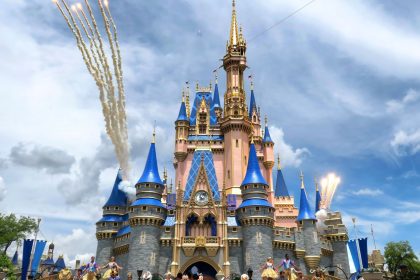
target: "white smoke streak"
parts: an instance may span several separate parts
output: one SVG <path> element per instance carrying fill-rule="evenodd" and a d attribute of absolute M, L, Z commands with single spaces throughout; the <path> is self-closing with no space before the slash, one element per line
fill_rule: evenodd
<path fill-rule="evenodd" d="M 118 186 L 118 188 L 122 191 L 126 193 L 129 199 L 130 200 L 134 201 L 136 197 L 136 191 L 135 187 L 133 187 L 130 181 L 122 180 Z"/>
<path fill-rule="evenodd" d="M 99 97 L 105 122 L 105 129 L 114 146 L 115 152 L 122 171 L 122 176 L 124 180 L 128 180 L 129 168 L 129 149 L 127 128 L 125 106 L 125 97 L 123 80 L 122 63 L 117 33 L 117 29 L 111 14 L 107 0 L 104 2 L 105 8 L 101 0 L 97 1 L 104 24 L 112 59 L 112 71 L 104 47 L 104 43 L 91 7 L 89 1 L 85 0 L 85 3 L 88 13 L 85 13 L 82 4 L 78 3 L 70 8 L 65 0 L 54 0 L 55 3 L 76 40 L 77 46 L 81 53 L 84 62 L 89 72 L 95 81 L 99 91 Z M 114 78 L 117 86 L 114 86 Z M 84 33 L 82 35 L 81 28 Z M 89 45 L 88 49 L 86 41 Z"/>

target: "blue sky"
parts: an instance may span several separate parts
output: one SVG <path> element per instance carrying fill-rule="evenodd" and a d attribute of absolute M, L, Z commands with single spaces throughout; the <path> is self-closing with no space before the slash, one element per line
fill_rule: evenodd
<path fill-rule="evenodd" d="M 251 39 L 307 2 L 303 1 L 261 1 L 241 0 L 237 2 L 238 18 L 248 42 L 248 73 L 254 76 L 256 99 L 264 115 L 268 115 L 271 135 L 282 155 L 285 178 L 292 194 L 298 194 L 300 168 L 304 171 L 307 189 L 313 201 L 314 189 L 313 178 L 335 172 L 343 179 L 331 208 L 342 212 L 346 223 L 350 226 L 351 217 L 357 217 L 360 233 L 369 234 L 371 224 L 375 227 L 377 244 L 381 248 L 390 240 L 409 240 L 419 255 L 420 251 L 420 111 L 420 34 L 419 2 L 411 1 L 352 1 L 318 0 L 285 22 L 256 38 Z M 113 184 L 117 166 L 111 146 L 105 135 L 96 88 L 84 65 L 69 31 L 54 5 L 49 1 L 5 0 L 0 11 L 0 89 L 1 93 L 0 112 L 0 210 L 42 217 L 42 236 L 55 242 L 57 253 L 66 254 L 66 259 L 85 258 L 95 252 L 94 222 L 101 216 L 101 208 Z M 230 1 L 111 1 L 111 7 L 118 26 L 125 78 L 133 179 L 138 179 L 143 168 L 154 119 L 157 123 L 157 147 L 161 170 L 171 167 L 173 130 L 184 82 L 207 84 L 213 79 L 213 70 L 220 65 L 219 59 L 224 55 L 230 19 Z M 219 71 L 220 90 L 224 88 L 224 73 Z"/>

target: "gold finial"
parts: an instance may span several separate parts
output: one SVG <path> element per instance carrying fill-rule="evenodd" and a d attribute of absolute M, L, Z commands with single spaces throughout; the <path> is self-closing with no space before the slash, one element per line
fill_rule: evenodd
<path fill-rule="evenodd" d="M 316 177 L 314 177 L 314 179 L 317 193 L 319 190 L 319 185 Z"/>
<path fill-rule="evenodd" d="M 183 88 L 182 95 L 182 102 L 185 102 L 185 91 Z"/>
<path fill-rule="evenodd" d="M 214 71 L 215 75 L 215 84 L 219 83 L 218 82 L 218 76 L 217 69 Z"/>
<path fill-rule="evenodd" d="M 277 169 L 280 170 L 281 169 L 280 154 L 281 153 L 278 153 L 277 158 Z"/>
<path fill-rule="evenodd" d="M 211 92 L 212 89 L 212 82 L 211 80 L 209 86 Z"/>
<path fill-rule="evenodd" d="M 304 175 L 302 170 L 300 170 L 300 175 L 301 185 L 301 189 L 304 189 Z"/>
<path fill-rule="evenodd" d="M 156 121 L 155 119 L 154 124 L 152 138 L 152 143 L 155 143 L 156 139 Z"/>
<path fill-rule="evenodd" d="M 269 126 L 268 125 L 268 118 L 266 114 L 265 116 L 265 127 Z"/>
<path fill-rule="evenodd" d="M 200 90 L 199 89 L 199 84 L 197 80 L 196 85 L 196 91 Z"/>

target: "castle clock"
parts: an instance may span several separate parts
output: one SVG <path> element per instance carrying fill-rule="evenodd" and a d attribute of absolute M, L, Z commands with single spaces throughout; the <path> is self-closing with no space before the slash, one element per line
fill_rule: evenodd
<path fill-rule="evenodd" d="M 209 196 L 207 192 L 205 191 L 197 191 L 195 195 L 195 202 L 196 204 L 201 206 L 206 205 L 209 201 Z"/>

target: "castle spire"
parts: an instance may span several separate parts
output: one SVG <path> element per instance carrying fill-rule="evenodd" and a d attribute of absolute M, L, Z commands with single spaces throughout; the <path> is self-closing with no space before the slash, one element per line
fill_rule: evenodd
<path fill-rule="evenodd" d="M 183 90 L 182 95 L 182 100 L 179 112 L 178 117 L 176 121 L 188 121 L 187 110 L 186 111 L 185 97 L 185 93 Z"/>
<path fill-rule="evenodd" d="M 126 195 L 123 191 L 119 189 L 119 184 L 121 183 L 122 179 L 121 173 L 121 169 L 119 169 L 116 178 L 110 195 L 107 201 L 104 206 L 104 207 L 113 206 L 126 206 L 127 204 L 127 199 Z"/>
<path fill-rule="evenodd" d="M 153 139 L 151 144 L 150 145 L 149 151 L 145 167 L 142 175 L 138 181 L 138 183 L 154 183 L 158 184 L 163 185 L 163 183 L 160 177 L 158 169 L 158 165 L 157 161 L 155 143 L 155 130 L 154 128 L 153 135 Z"/>
<path fill-rule="evenodd" d="M 297 219 L 297 221 L 310 220 L 316 220 L 315 214 L 313 212 L 310 207 L 307 197 L 304 184 L 304 178 L 302 170 L 300 173 L 301 187 L 300 202 L 299 209 L 299 213 Z"/>
<path fill-rule="evenodd" d="M 271 138 L 268 126 L 268 119 L 266 115 L 265 118 L 265 126 L 264 137 L 263 142 L 266 143 L 274 143 L 272 139 Z"/>
<path fill-rule="evenodd" d="M 280 162 L 280 154 L 278 154 L 278 160 L 277 175 L 275 189 L 275 194 L 274 194 L 276 198 L 279 197 L 290 197 L 287 186 L 285 182 L 284 177 L 282 173 Z"/>
<path fill-rule="evenodd" d="M 316 194 L 315 209 L 315 213 L 319 211 L 320 209 L 321 199 L 321 195 L 319 189 L 318 182 L 315 177 Z"/>
<path fill-rule="evenodd" d="M 235 0 L 233 0 L 232 3 L 232 13 L 230 30 L 229 47 L 229 48 L 233 48 L 238 45 L 239 40 L 238 31 L 238 26 L 236 17 Z"/>
<path fill-rule="evenodd" d="M 261 172 L 259 165 L 258 158 L 256 154 L 256 151 L 255 146 L 253 142 L 251 142 L 249 154 L 248 164 L 246 174 L 244 179 L 242 183 L 242 185 L 253 184 L 259 184 L 268 185 L 266 181 L 262 175 Z"/>

